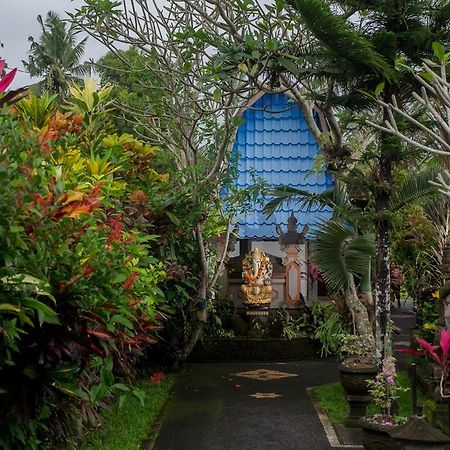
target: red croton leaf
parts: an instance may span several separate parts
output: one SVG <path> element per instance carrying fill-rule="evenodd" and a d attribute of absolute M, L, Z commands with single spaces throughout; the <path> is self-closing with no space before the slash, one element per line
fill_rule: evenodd
<path fill-rule="evenodd" d="M 88 329 L 87 332 L 90 336 L 91 335 L 95 336 L 102 340 L 114 340 L 114 336 L 111 335 L 102 331 L 100 331 L 93 329 Z"/>
<path fill-rule="evenodd" d="M 124 282 L 123 285 L 123 289 L 126 291 L 130 289 L 134 284 L 139 275 L 138 272 L 134 271 L 130 273 L 130 274 Z"/>

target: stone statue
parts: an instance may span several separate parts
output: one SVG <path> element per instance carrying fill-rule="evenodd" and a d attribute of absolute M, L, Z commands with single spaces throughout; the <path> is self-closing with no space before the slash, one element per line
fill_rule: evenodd
<path fill-rule="evenodd" d="M 241 285 L 241 290 L 243 294 L 243 304 L 249 306 L 262 306 L 269 305 L 272 300 L 272 292 L 271 279 L 273 268 L 269 258 L 264 252 L 256 248 L 255 248 L 246 255 L 242 263 L 243 270 L 242 274 L 245 284 Z"/>

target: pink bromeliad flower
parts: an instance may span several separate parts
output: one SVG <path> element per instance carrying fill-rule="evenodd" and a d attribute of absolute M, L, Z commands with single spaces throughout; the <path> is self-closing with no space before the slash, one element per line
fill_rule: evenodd
<path fill-rule="evenodd" d="M 6 74 L 5 73 L 6 61 L 2 60 L 0 60 L 0 93 L 2 93 L 6 91 L 6 90 L 12 82 L 16 74 L 17 70 L 16 68 L 14 69 L 10 72 Z"/>

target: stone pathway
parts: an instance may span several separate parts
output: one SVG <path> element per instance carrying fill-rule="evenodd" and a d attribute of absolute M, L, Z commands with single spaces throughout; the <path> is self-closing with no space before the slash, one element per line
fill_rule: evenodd
<path fill-rule="evenodd" d="M 338 376 L 335 362 L 331 360 L 304 360 L 306 361 L 283 363 L 248 363 L 192 364 L 188 365 L 177 384 L 177 389 L 162 414 L 162 426 L 155 446 L 155 450 L 259 450 L 298 449 L 319 450 L 332 448 L 329 444 L 323 428 L 306 391 L 307 387 L 328 383 L 336 380 Z"/>
<path fill-rule="evenodd" d="M 163 411 L 160 430 L 154 449 L 163 450 L 322 450 L 333 448 L 328 440 L 323 427 L 307 392 L 308 387 L 334 382 L 339 378 L 334 359 L 318 359 L 284 363 L 240 363 L 188 364 L 180 376 L 174 394 Z M 402 332 L 394 337 L 394 349 L 409 345 L 409 330 L 413 323 L 414 316 L 408 307 L 393 311 L 393 319 Z M 399 352 L 398 357 L 404 370 L 408 359 Z"/>

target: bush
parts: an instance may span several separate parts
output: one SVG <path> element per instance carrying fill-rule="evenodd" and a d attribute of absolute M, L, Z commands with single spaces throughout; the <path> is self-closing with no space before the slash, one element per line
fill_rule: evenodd
<path fill-rule="evenodd" d="M 4 113 L 0 115 L 0 182 L 2 189 L 0 200 L 0 380 L 0 447 L 7 449 L 34 449 L 44 445 L 65 446 L 65 438 L 82 422 L 98 423 L 97 408 L 112 394 L 125 393 L 131 390 L 122 381 L 132 381 L 136 357 L 140 355 L 144 346 L 155 342 L 155 331 L 158 327 L 156 305 L 164 296 L 158 285 L 164 276 L 162 265 L 148 252 L 151 236 L 124 225 L 120 208 L 123 194 L 118 190 L 111 173 L 99 181 L 93 177 L 74 175 L 76 167 L 61 162 L 61 156 L 73 152 L 79 136 L 87 137 L 75 127 L 56 130 L 48 125 L 42 129 L 33 129 L 22 115 L 20 122 L 10 114 Z M 54 436 L 54 443 L 43 443 L 44 437 Z M 74 121 L 66 116 L 63 120 L 73 125 Z"/>

